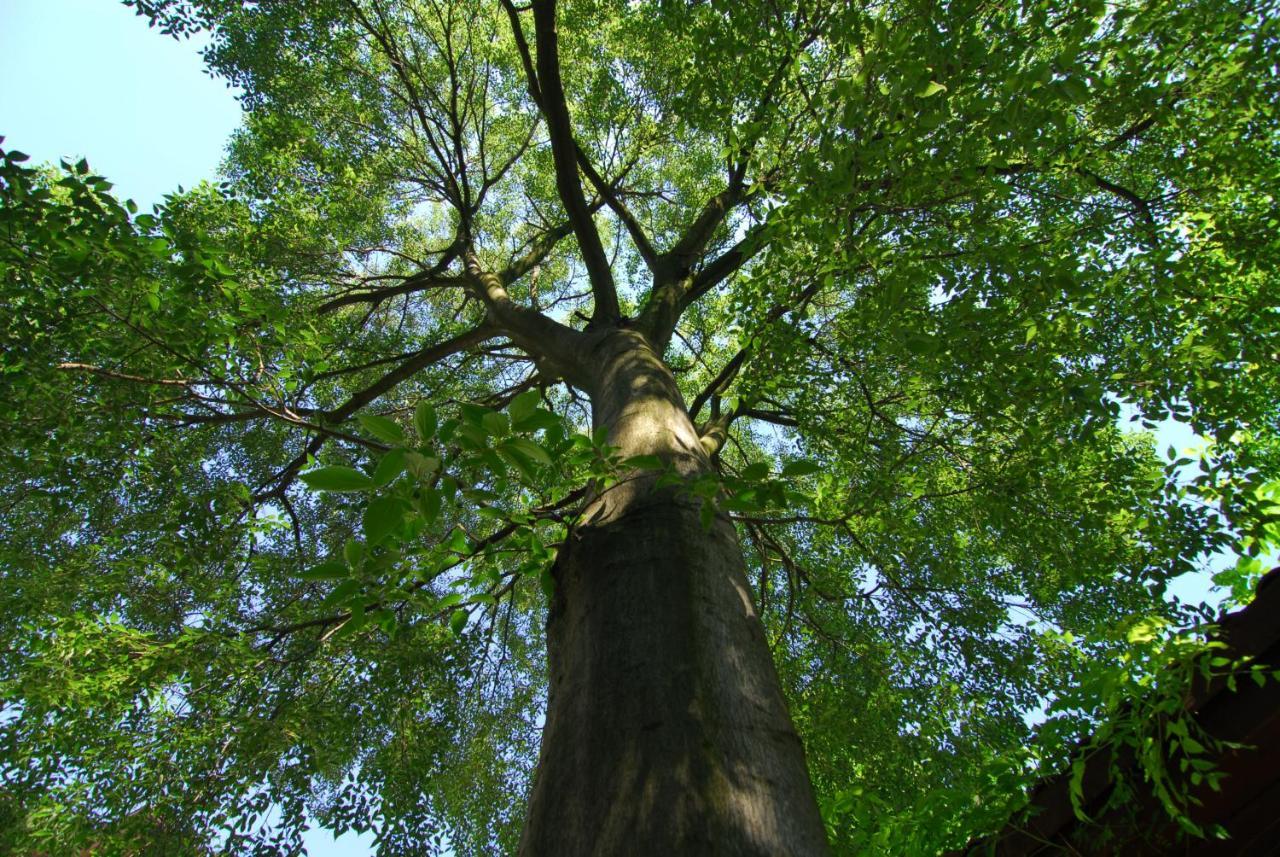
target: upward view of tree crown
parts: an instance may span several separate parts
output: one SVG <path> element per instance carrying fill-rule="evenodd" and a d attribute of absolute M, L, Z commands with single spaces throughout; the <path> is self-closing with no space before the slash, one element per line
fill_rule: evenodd
<path fill-rule="evenodd" d="M 773 665 L 747 669 L 786 700 L 822 823 L 832 853 L 937 854 L 1005 821 L 1035 777 L 1066 764 L 1071 748 L 1158 670 L 1163 645 L 1197 617 L 1165 599 L 1166 585 L 1223 547 L 1244 557 L 1217 577 L 1243 603 L 1280 537 L 1280 313 L 1278 8 L 1246 0 L 1080 2 L 769 0 L 132 0 L 163 33 L 211 32 L 208 67 L 242 90 L 246 124 L 231 140 L 222 182 L 176 193 L 150 214 L 117 199 L 86 163 L 41 168 L 6 150 L 0 168 L 0 394 L 12 419 L 2 447 L 0 841 L 13 854 L 66 853 L 94 842 L 106 853 L 295 853 L 307 825 L 375 831 L 379 855 L 510 853 L 533 853 L 541 787 L 567 805 L 590 797 L 534 781 L 540 753 L 548 766 L 563 749 L 548 703 L 548 634 L 579 610 L 576 563 L 623 564 L 572 544 L 609 544 L 655 502 L 724 549 Z M 701 629 L 700 607 L 678 590 L 633 605 L 637 623 L 687 620 Z M 1154 450 L 1148 428 L 1172 416 L 1206 439 L 1196 456 Z M 588 637 L 563 647 L 590 653 L 607 642 Z"/>

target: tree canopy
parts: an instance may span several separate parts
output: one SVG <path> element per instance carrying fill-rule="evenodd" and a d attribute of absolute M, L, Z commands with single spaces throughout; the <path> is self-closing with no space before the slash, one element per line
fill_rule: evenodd
<path fill-rule="evenodd" d="M 1003 823 L 1037 774 L 1061 768 L 1098 721 L 1172 676 L 1166 657 L 1200 615 L 1166 600 L 1168 582 L 1224 548 L 1244 557 L 1217 577 L 1242 602 L 1280 539 L 1280 281 L 1279 8 L 1250 0 L 1123 0 L 1111 3 L 767 0 L 311 0 L 132 0 L 140 15 L 173 36 L 209 29 L 208 66 L 244 92 L 245 127 L 231 140 L 221 182 L 174 194 L 150 214 L 117 199 L 86 163 L 34 168 L 14 150 L 0 164 L 0 397 L 10 415 L 1 470 L 0 844 L 20 854 L 147 849 L 292 854 L 307 823 L 376 831 L 379 854 L 510 853 L 519 836 L 546 698 L 544 623 L 556 550 L 595 489 L 649 470 L 737 523 L 759 612 L 836 853 L 934 854 Z M 690 478 L 659 456 L 621 455 L 596 428 L 576 341 L 603 329 L 638 330 L 672 372 L 715 471 Z M 1173 417 L 1207 439 L 1196 457 L 1154 450 L 1149 429 Z"/>

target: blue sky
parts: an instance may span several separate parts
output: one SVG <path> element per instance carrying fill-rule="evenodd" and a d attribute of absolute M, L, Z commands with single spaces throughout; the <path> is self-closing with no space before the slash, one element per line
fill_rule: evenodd
<path fill-rule="evenodd" d="M 231 89 L 205 72 L 195 44 L 162 36 L 126 7 L 110 0 L 0 0 L 0 133 L 5 136 L 5 148 L 23 150 L 36 161 L 56 161 L 61 157 L 87 157 L 93 169 L 116 184 L 115 192 L 147 208 L 180 185 L 188 187 L 215 174 L 229 135 L 240 122 L 240 110 Z"/>

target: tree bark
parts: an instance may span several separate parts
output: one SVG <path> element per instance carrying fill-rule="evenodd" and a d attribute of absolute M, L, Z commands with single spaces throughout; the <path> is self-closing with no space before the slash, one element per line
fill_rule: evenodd
<path fill-rule="evenodd" d="M 523 857 L 599 855 L 826 855 L 827 845 L 798 737 L 787 713 L 772 659 L 749 593 L 741 550 L 732 522 L 718 516 L 708 531 L 700 522 L 699 503 L 678 487 L 655 488 L 653 474 L 640 474 L 600 494 L 562 548 L 554 572 L 556 586 L 547 627 L 550 687 L 540 760 L 519 852 Z M 596 422 L 609 428 L 610 441 L 628 455 L 659 455 L 682 475 L 693 476 L 709 467 L 670 372 L 637 331 L 613 331 L 597 342 L 592 361 L 597 368 L 592 398 Z"/>

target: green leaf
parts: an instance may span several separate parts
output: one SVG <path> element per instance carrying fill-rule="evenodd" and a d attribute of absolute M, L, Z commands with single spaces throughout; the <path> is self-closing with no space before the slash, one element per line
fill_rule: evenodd
<path fill-rule="evenodd" d="M 458 420 L 454 419 L 446 419 L 439 427 L 436 434 L 439 441 L 446 444 L 452 442 L 460 424 Z"/>
<path fill-rule="evenodd" d="M 415 409 L 414 418 L 414 426 L 420 441 L 424 442 L 435 436 L 437 429 L 437 415 L 433 406 L 428 401 L 421 401 Z"/>
<path fill-rule="evenodd" d="M 405 440 L 403 429 L 393 420 L 384 416 L 368 414 L 359 414 L 357 419 L 363 427 L 377 438 L 389 444 L 402 444 Z"/>
<path fill-rule="evenodd" d="M 928 98 L 948 90 L 946 86 L 935 81 L 930 81 L 915 93 L 919 98 Z"/>
<path fill-rule="evenodd" d="M 1146 617 L 1130 628 L 1127 634 L 1127 641 L 1132 644 L 1136 644 L 1150 642 L 1156 638 L 1160 629 L 1169 623 L 1161 617 Z"/>
<path fill-rule="evenodd" d="M 372 480 L 377 487 L 383 487 L 389 484 L 401 473 L 406 469 L 406 450 L 395 448 L 383 455 L 373 473 Z"/>
<path fill-rule="evenodd" d="M 426 480 L 433 476 L 441 467 L 440 459 L 423 455 L 415 451 L 407 451 L 405 457 L 406 467 L 414 477 L 420 480 Z"/>
<path fill-rule="evenodd" d="M 367 491 L 375 487 L 374 481 L 367 475 L 350 467 L 334 465 L 320 468 L 299 475 L 300 479 L 309 487 L 315 490 L 336 492 Z"/>
<path fill-rule="evenodd" d="M 740 478 L 747 481 L 757 481 L 767 476 L 770 471 L 770 465 L 766 462 L 754 462 L 743 469 Z"/>
<path fill-rule="evenodd" d="M 527 438 L 515 437 L 502 442 L 500 448 L 514 451 L 544 466 L 549 466 L 553 464 L 553 460 L 549 453 L 539 444 Z"/>
<path fill-rule="evenodd" d="M 390 635 L 395 632 L 397 620 L 395 612 L 388 608 L 381 608 L 368 614 L 369 621 L 378 625 L 384 633 Z"/>
<path fill-rule="evenodd" d="M 447 549 L 457 554 L 465 555 L 470 553 L 470 543 L 465 533 L 460 528 L 454 528 L 451 532 L 448 540 L 446 544 Z"/>
<path fill-rule="evenodd" d="M 742 512 L 754 511 L 760 509 L 760 504 L 758 500 L 757 493 L 754 489 L 747 489 L 747 490 L 731 495 L 723 501 L 723 506 L 727 511 Z"/>
<path fill-rule="evenodd" d="M 664 470 L 665 464 L 659 456 L 653 455 L 640 455 L 626 458 L 621 463 L 623 467 L 646 470 Z"/>
<path fill-rule="evenodd" d="M 908 350 L 914 354 L 922 355 L 935 353 L 938 349 L 938 339 L 932 335 L 916 332 L 909 332 L 904 339 Z"/>
<path fill-rule="evenodd" d="M 703 500 L 699 512 L 700 523 L 703 529 L 708 532 L 713 528 L 716 512 L 716 507 L 714 501 L 709 498 Z"/>
<path fill-rule="evenodd" d="M 352 636 L 366 627 L 369 623 L 370 618 L 361 605 L 356 605 L 351 612 L 351 616 L 329 637 L 333 641 L 339 641 Z"/>
<path fill-rule="evenodd" d="M 512 426 L 513 430 L 527 433 L 539 430 L 553 430 L 562 426 L 562 421 L 554 414 L 539 407 L 529 415 L 517 421 L 513 419 Z"/>
<path fill-rule="evenodd" d="M 1062 91 L 1072 103 L 1082 104 L 1088 101 L 1090 97 L 1089 89 L 1085 82 L 1078 78 L 1068 78 L 1061 81 L 1059 85 Z"/>
<path fill-rule="evenodd" d="M 445 596 L 438 600 L 431 608 L 431 612 L 435 613 L 439 613 L 460 604 L 465 600 L 465 596 L 461 593 L 455 592 Z"/>
<path fill-rule="evenodd" d="M 462 424 L 457 427 L 457 436 L 462 447 L 473 451 L 486 449 L 488 444 L 488 436 L 482 428 L 469 424 Z"/>
<path fill-rule="evenodd" d="M 508 406 L 508 412 L 512 426 L 519 430 L 523 421 L 531 417 L 536 411 L 541 401 L 541 397 L 537 390 L 528 390 L 514 398 Z"/>
<path fill-rule="evenodd" d="M 810 475 L 821 471 L 822 467 L 818 463 L 807 460 L 794 460 L 785 464 L 781 472 L 782 477 L 793 477 Z"/>
<path fill-rule="evenodd" d="M 509 429 L 509 421 L 507 415 L 500 412 L 491 411 L 484 414 L 481 420 L 481 426 L 487 434 L 497 437 L 505 435 Z"/>
<path fill-rule="evenodd" d="M 521 476 L 525 484 L 531 485 L 535 483 L 538 475 L 533 461 L 526 456 L 510 448 L 504 447 L 498 451 L 502 458 L 506 460 Z"/>
<path fill-rule="evenodd" d="M 477 427 L 480 427 L 484 418 L 487 414 L 492 413 L 491 409 L 468 402 L 463 402 L 459 404 L 459 412 L 463 423 Z"/>
<path fill-rule="evenodd" d="M 1073 810 L 1077 818 L 1086 822 L 1090 821 L 1089 817 L 1084 813 L 1084 807 L 1083 779 L 1086 771 L 1086 760 L 1077 758 L 1071 765 L 1071 775 L 1069 781 L 1069 789 Z"/>
<path fill-rule="evenodd" d="M 440 491 L 432 488 L 425 488 L 414 503 L 421 514 L 426 526 L 430 526 L 437 518 L 442 506 L 442 495 Z"/>
<path fill-rule="evenodd" d="M 346 602 L 361 591 L 361 583 L 354 579 L 349 578 L 339 583 L 335 588 L 322 602 L 322 606 L 327 607 L 332 607 Z"/>
<path fill-rule="evenodd" d="M 333 558 L 302 572 L 300 576 L 306 580 L 316 580 L 342 578 L 348 576 L 349 572 L 346 562 L 340 559 Z"/>
<path fill-rule="evenodd" d="M 453 612 L 450 617 L 449 623 L 452 633 L 456 636 L 460 636 L 465 628 L 469 617 L 469 611 L 465 609 L 460 609 Z"/>
<path fill-rule="evenodd" d="M 403 521 L 407 507 L 403 501 L 395 497 L 380 497 L 371 501 L 365 509 L 362 518 L 364 532 L 367 543 L 372 546 L 381 542 L 397 528 Z"/>

